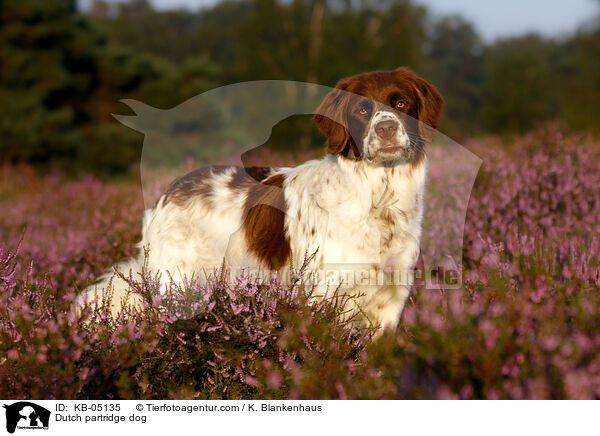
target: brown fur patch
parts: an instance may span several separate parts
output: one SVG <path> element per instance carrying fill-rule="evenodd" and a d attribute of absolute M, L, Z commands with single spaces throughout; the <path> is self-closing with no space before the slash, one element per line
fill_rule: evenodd
<path fill-rule="evenodd" d="M 220 173 L 226 170 L 229 166 L 214 165 L 216 166 L 207 166 L 194 170 L 174 181 L 168 188 L 163 196 L 163 205 L 172 202 L 179 206 L 183 206 L 186 203 L 193 197 L 199 196 L 205 199 L 209 199 L 212 189 L 210 182 L 213 175 Z"/>
<path fill-rule="evenodd" d="M 285 265 L 290 257 L 291 251 L 289 241 L 285 234 L 284 224 L 287 207 L 284 197 L 283 188 L 284 175 L 274 175 L 250 187 L 244 207 L 244 218 L 243 226 L 246 242 L 250 251 L 265 265 L 271 269 L 275 270 Z"/>
<path fill-rule="evenodd" d="M 198 195 L 209 202 L 213 189 L 211 182 L 213 176 L 222 173 L 228 169 L 234 168 L 232 177 L 227 186 L 232 189 L 247 189 L 252 185 L 265 179 L 273 170 L 269 167 L 234 167 L 223 165 L 215 165 L 211 166 L 207 166 L 194 170 L 174 181 L 168 188 L 163 196 L 165 205 L 172 202 L 179 206 L 183 206 L 192 198 Z"/>
<path fill-rule="evenodd" d="M 344 122 L 346 115 L 348 100 L 347 96 L 338 89 L 344 90 L 344 85 L 338 82 L 337 88 L 330 92 L 324 99 L 315 113 L 313 119 L 317 127 L 324 133 L 327 138 L 327 146 L 326 151 L 331 154 L 340 154 L 347 156 L 350 150 L 350 136 Z"/>

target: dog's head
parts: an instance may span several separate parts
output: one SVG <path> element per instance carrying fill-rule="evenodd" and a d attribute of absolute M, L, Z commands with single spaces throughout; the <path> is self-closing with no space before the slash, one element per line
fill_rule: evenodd
<path fill-rule="evenodd" d="M 381 71 L 366 73 L 343 79 L 337 83 L 336 88 L 325 97 L 315 114 L 314 119 L 317 126 L 327 137 L 327 152 L 333 154 L 341 154 L 346 157 L 352 156 L 356 159 L 363 159 L 372 163 L 403 162 L 416 163 L 422 160 L 424 143 L 432 141 L 442 112 L 443 100 L 436 88 L 407 68 L 402 67 L 392 71 Z"/>

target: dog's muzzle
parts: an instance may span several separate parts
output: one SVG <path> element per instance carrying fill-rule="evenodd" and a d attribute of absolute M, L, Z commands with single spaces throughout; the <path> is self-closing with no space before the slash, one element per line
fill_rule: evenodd
<path fill-rule="evenodd" d="M 364 141 L 367 157 L 372 161 L 384 161 L 401 159 L 405 160 L 410 157 L 410 139 L 402 122 L 396 114 L 388 111 L 378 111 L 374 115 L 371 121 L 367 136 Z"/>

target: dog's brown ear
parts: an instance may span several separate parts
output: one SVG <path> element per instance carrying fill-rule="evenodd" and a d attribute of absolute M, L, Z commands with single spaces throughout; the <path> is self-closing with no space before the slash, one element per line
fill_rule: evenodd
<path fill-rule="evenodd" d="M 336 85 L 336 88 L 327 94 L 317 109 L 313 118 L 316 125 L 322 133 L 326 135 L 327 139 L 327 144 L 326 151 L 331 154 L 335 155 L 340 153 L 347 154 L 350 147 L 350 135 L 346 127 L 346 111 L 349 97 L 344 90 L 346 84 L 342 81 Z"/>
<path fill-rule="evenodd" d="M 404 67 L 400 67 L 395 71 L 405 79 L 407 78 L 412 82 L 413 88 L 417 97 L 419 105 L 418 109 L 419 127 L 419 133 L 423 140 L 427 142 L 432 142 L 434 138 L 441 117 L 444 104 L 444 100 L 438 90 L 431 84 L 416 74 L 411 70 Z"/>

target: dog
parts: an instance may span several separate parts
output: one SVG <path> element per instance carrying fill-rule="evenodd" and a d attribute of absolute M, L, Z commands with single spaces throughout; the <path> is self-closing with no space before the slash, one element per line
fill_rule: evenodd
<path fill-rule="evenodd" d="M 443 99 L 435 87 L 409 69 L 402 67 L 395 70 L 370 72 L 342 79 L 323 100 L 313 116 L 314 123 L 327 139 L 325 158 L 308 161 L 293 168 L 270 168 L 222 166 L 203 167 L 175 180 L 153 207 L 144 212 L 142 241 L 138 244 L 139 255 L 116 266 L 123 275 L 140 273 L 144 264 L 151 274 L 160 273 L 164 283 L 169 280 L 179 284 L 192 277 L 200 280 L 224 265 L 230 268 L 242 267 L 264 272 L 289 271 L 290 266 L 300 266 L 309 258 L 306 272 L 313 280 L 315 297 L 324 298 L 342 289 L 352 291 L 357 297 L 348 300 L 350 314 L 359 308 L 366 321 L 384 328 L 395 328 L 413 283 L 412 272 L 418 259 L 427 162 L 424 145 L 433 139 L 443 109 Z M 94 297 L 112 281 L 111 311 L 116 314 L 122 309 L 123 297 L 128 294 L 128 285 L 123 279 L 106 274 L 99 283 L 85 290 L 79 303 Z M 132 294 L 130 304 L 141 304 L 139 297 Z"/>

